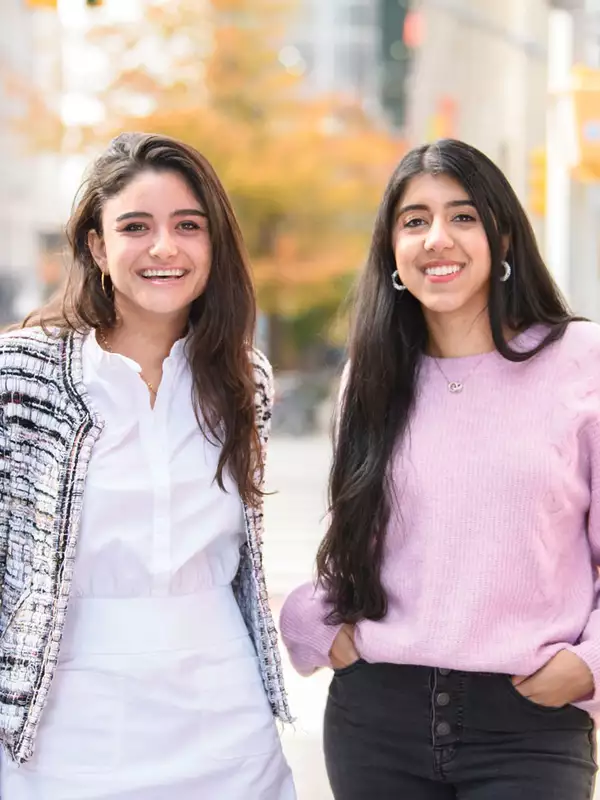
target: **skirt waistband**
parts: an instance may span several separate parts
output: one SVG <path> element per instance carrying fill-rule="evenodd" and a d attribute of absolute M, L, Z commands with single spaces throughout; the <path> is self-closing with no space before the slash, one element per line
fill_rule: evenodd
<path fill-rule="evenodd" d="M 225 586 L 187 595 L 126 598 L 87 598 L 73 597 L 70 602 L 61 645 L 61 654 L 127 654 L 193 649 L 200 647 L 206 648 L 249 636 L 231 586 Z"/>

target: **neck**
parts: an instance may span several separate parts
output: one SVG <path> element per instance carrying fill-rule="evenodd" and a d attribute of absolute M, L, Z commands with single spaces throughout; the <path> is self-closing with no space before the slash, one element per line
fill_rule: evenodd
<path fill-rule="evenodd" d="M 493 351 L 495 347 L 487 310 L 486 308 L 476 315 L 456 315 L 440 313 L 436 314 L 424 310 L 429 336 L 428 351 L 431 355 L 442 358 L 471 356 Z"/>
<path fill-rule="evenodd" d="M 149 373 L 153 370 L 161 367 L 162 363 L 169 354 L 175 342 L 184 335 L 188 317 L 187 312 L 176 317 L 157 315 L 123 314 L 119 312 L 117 325 L 109 331 L 105 331 L 111 347 L 113 351 L 130 358 L 139 363 L 145 373 Z"/>

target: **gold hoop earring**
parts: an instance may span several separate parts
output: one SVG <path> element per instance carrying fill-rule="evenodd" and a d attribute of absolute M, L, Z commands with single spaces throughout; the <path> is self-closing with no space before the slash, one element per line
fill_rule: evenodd
<path fill-rule="evenodd" d="M 106 297 L 110 299 L 106 289 L 105 281 L 106 277 L 105 273 L 101 270 L 101 284 L 102 290 Z"/>

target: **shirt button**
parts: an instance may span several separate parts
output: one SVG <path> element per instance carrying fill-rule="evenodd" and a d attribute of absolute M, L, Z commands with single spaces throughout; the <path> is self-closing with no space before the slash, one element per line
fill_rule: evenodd
<path fill-rule="evenodd" d="M 436 733 L 440 736 L 448 736 L 451 732 L 451 725 L 447 722 L 440 722 L 436 727 Z"/>
<path fill-rule="evenodd" d="M 438 706 L 444 707 L 449 705 L 450 701 L 450 695 L 446 692 L 442 692 L 437 695 L 436 701 Z"/>
<path fill-rule="evenodd" d="M 446 668 L 439 668 L 438 671 L 440 675 L 444 676 L 448 676 L 451 672 L 451 670 Z"/>

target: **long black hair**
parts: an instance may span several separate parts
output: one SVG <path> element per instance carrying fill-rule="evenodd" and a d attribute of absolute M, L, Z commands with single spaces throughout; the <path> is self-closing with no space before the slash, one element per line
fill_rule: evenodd
<path fill-rule="evenodd" d="M 333 607 L 327 621 L 354 623 L 362 619 L 378 620 L 384 617 L 388 606 L 380 575 L 385 535 L 390 512 L 391 487 L 387 485 L 388 464 L 398 440 L 403 436 L 414 404 L 417 373 L 428 342 L 428 331 L 419 301 L 407 291 L 400 293 L 393 290 L 392 275 L 396 268 L 392 240 L 395 212 L 412 178 L 425 174 L 444 174 L 461 183 L 481 217 L 491 252 L 491 275 L 488 311 L 495 349 L 506 359 L 514 362 L 525 361 L 562 336 L 573 316 L 543 261 L 525 211 L 505 176 L 487 156 L 463 142 L 447 139 L 412 149 L 401 161 L 389 181 L 377 215 L 368 259 L 356 289 L 349 346 L 349 363 L 339 414 L 330 483 L 330 524 L 317 556 L 318 577 Z M 520 331 L 537 322 L 548 326 L 547 336 L 533 349 L 526 352 L 513 352 L 505 336 L 505 330 Z M 508 282 L 501 282 L 504 258 L 513 268 Z"/>

